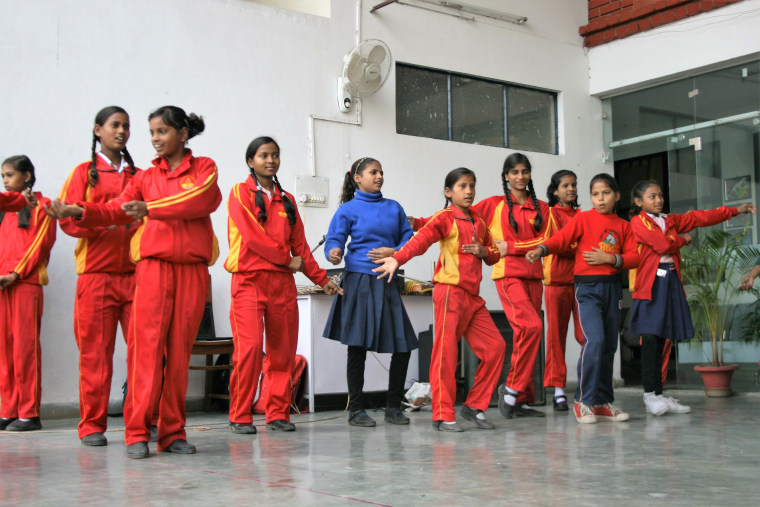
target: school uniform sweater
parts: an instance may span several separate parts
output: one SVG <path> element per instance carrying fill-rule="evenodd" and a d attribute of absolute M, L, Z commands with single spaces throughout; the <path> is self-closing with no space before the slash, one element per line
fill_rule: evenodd
<path fill-rule="evenodd" d="M 210 215 L 221 203 L 221 193 L 217 185 L 217 167 L 212 159 L 204 157 L 193 157 L 191 150 L 187 150 L 184 158 L 178 167 L 172 170 L 164 157 L 153 159 L 153 167 L 137 173 L 119 196 L 106 203 L 90 203 L 83 201 L 76 203 L 83 208 L 80 226 L 92 226 L 125 225 L 134 222 L 121 208 L 122 204 L 131 201 L 146 201 L 148 214 L 132 239 L 130 256 L 133 262 L 149 257 L 180 264 L 204 263 L 212 265 L 218 257 L 218 243 L 213 231 Z"/>
<path fill-rule="evenodd" d="M 568 224 L 553 236 L 542 243 L 546 248 L 548 254 L 555 254 L 570 247 L 573 243 L 577 242 L 574 267 L 574 282 L 587 282 L 607 279 L 618 274 L 621 269 L 630 269 L 638 266 L 639 260 L 629 223 L 614 214 L 601 214 L 592 209 L 577 214 Z M 622 264 L 619 268 L 609 264 L 591 265 L 583 258 L 583 252 L 591 251 L 596 247 L 606 253 L 622 256 Z"/>
<path fill-rule="evenodd" d="M 482 277 L 482 268 L 481 259 L 471 254 L 462 252 L 462 246 L 466 244 L 481 243 L 486 249 L 486 255 L 482 261 L 493 266 L 500 258 L 500 254 L 493 244 L 485 222 L 482 217 L 470 208 L 472 222 L 456 206 L 452 205 L 432 216 L 427 222 L 393 257 L 402 265 L 414 257 L 423 254 L 434 242 L 438 241 L 441 252 L 435 269 L 433 281 L 440 284 L 456 285 L 477 297 Z"/>
<path fill-rule="evenodd" d="M 50 251 L 55 241 L 56 235 L 55 221 L 44 212 L 43 205 L 49 206 L 51 201 L 38 192 L 34 192 L 38 202 L 38 206 L 31 210 L 28 228 L 22 228 L 18 226 L 18 212 L 6 212 L 0 225 L 0 273 L 7 274 L 14 272 L 20 274 L 17 283 L 29 283 L 43 286 L 48 284 L 47 266 L 49 259 Z"/>
<path fill-rule="evenodd" d="M 312 255 L 306 239 L 303 224 L 296 208 L 296 223 L 291 226 L 284 207 L 282 195 L 276 187 L 271 199 L 263 195 L 266 208 L 266 222 L 259 221 L 259 209 L 255 203 L 256 181 L 250 175 L 245 181 L 237 184 L 232 189 L 228 202 L 228 235 L 230 252 L 224 266 L 226 270 L 232 273 L 262 271 L 275 271 L 292 273 L 288 266 L 294 256 L 301 256 L 304 262 L 303 273 L 317 285 L 324 286 L 329 280 L 324 269 L 320 268 Z M 287 192 L 285 194 L 295 206 L 295 198 Z"/>
<path fill-rule="evenodd" d="M 18 211 L 22 209 L 26 206 L 26 199 L 21 193 L 17 192 L 0 192 L 0 211 Z"/>
<path fill-rule="evenodd" d="M 682 279 L 681 272 L 681 259 L 680 250 L 687 241 L 678 234 L 690 232 L 694 228 L 713 225 L 730 219 L 738 214 L 737 208 L 722 206 L 713 210 L 693 210 L 683 214 L 669 214 L 665 216 L 665 231 L 656 223 L 652 217 L 642 210 L 640 214 L 632 218 L 630 223 L 640 259 L 639 267 L 630 271 L 629 276 L 629 286 L 634 299 L 651 300 L 652 288 L 660 261 L 661 255 L 670 255 L 673 259 L 679 279 Z"/>
<path fill-rule="evenodd" d="M 357 189 L 353 199 L 340 205 L 330 223 L 324 247 L 325 256 L 329 259 L 330 250 L 337 248 L 345 252 L 344 258 L 346 271 L 369 274 L 374 274 L 372 270 L 378 266 L 367 256 L 370 250 L 381 247 L 390 247 L 397 251 L 412 237 L 413 233 L 404 210 L 396 201 L 383 198 L 381 193 L 365 193 Z M 350 244 L 345 245 L 350 235 Z"/>
<path fill-rule="evenodd" d="M 539 200 L 539 210 L 536 210 L 530 198 L 520 206 L 513 195 L 512 214 L 514 219 L 518 226 L 518 231 L 514 230 L 510 224 L 509 217 L 509 209 L 505 195 L 496 195 L 483 200 L 470 208 L 482 216 L 488 226 L 493 242 L 502 240 L 507 242 L 507 255 L 499 260 L 492 268 L 492 279 L 497 280 L 505 277 L 509 277 L 530 280 L 541 280 L 543 276 L 541 264 L 537 263 L 529 264 L 524 258 L 526 251 L 536 247 L 544 240 L 549 220 L 549 208 L 545 202 Z M 542 218 L 542 225 L 539 231 L 534 228 L 534 220 L 540 211 Z M 516 248 L 515 242 L 521 242 L 523 249 Z"/>
<path fill-rule="evenodd" d="M 543 261 L 544 286 L 561 285 L 573 285 L 574 272 L 573 269 L 574 265 L 575 253 L 574 245 L 571 245 L 570 249 L 545 257 Z M 550 237 L 554 235 L 572 220 L 581 210 L 570 207 L 565 207 L 556 205 L 549 208 L 549 222 L 546 232 L 546 237 Z"/>
<path fill-rule="evenodd" d="M 135 222 L 114 228 L 100 227 L 87 228 L 81 226 L 80 221 L 73 218 L 66 218 L 59 221 L 60 228 L 68 235 L 79 239 L 74 252 L 77 274 L 101 272 L 112 273 L 134 273 L 135 265 L 130 258 L 130 241 L 141 223 Z M 60 192 L 59 199 L 63 202 L 85 202 L 104 203 L 120 195 L 131 181 L 133 177 L 131 170 L 125 169 L 120 173 L 104 160 L 101 156 L 96 156 L 96 169 L 98 173 L 98 181 L 94 187 L 89 184 L 90 161 L 80 164 L 73 169 Z"/>

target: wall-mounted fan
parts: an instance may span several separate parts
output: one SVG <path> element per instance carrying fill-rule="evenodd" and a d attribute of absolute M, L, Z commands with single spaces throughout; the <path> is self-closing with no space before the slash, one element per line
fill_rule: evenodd
<path fill-rule="evenodd" d="M 362 42 L 355 47 L 345 56 L 342 75 L 338 80 L 338 102 L 341 111 L 348 112 L 353 104 L 352 97 L 361 98 L 373 94 L 382 86 L 389 74 L 392 60 L 390 50 L 384 42 L 374 39 L 370 39 Z"/>

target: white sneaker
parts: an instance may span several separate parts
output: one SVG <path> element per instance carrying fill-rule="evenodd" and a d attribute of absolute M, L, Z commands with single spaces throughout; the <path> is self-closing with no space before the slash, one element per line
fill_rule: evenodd
<path fill-rule="evenodd" d="M 657 398 L 664 402 L 668 406 L 669 412 L 676 414 L 685 414 L 691 412 L 691 406 L 682 405 L 676 398 L 669 397 L 662 395 L 658 395 Z"/>
<path fill-rule="evenodd" d="M 670 405 L 663 399 L 662 395 L 656 395 L 653 393 L 645 393 L 643 398 L 646 408 L 647 412 L 653 415 L 658 416 L 664 414 L 670 410 Z"/>

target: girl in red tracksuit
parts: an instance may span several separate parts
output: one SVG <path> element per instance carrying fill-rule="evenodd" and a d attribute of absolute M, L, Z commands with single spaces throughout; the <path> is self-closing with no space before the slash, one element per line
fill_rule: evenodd
<path fill-rule="evenodd" d="M 129 258 L 130 240 L 137 230 L 138 222 L 115 227 L 86 228 L 80 226 L 77 220 L 69 217 L 58 222 L 66 234 L 79 239 L 74 254 L 76 260 L 77 282 L 74 311 L 74 331 L 79 353 L 80 422 L 77 429 L 82 445 L 95 446 L 108 445 L 105 435 L 113 369 L 113 357 L 117 327 L 121 323 L 123 335 L 127 335 L 135 286 L 134 281 L 135 264 Z M 104 203 L 121 194 L 137 171 L 126 147 L 130 134 L 129 116 L 122 107 L 110 106 L 98 111 L 94 122 L 91 159 L 74 168 L 58 196 L 62 202 L 87 202 Z M 102 150 L 96 152 L 98 142 Z"/>
<path fill-rule="evenodd" d="M 36 192 L 34 197 L 40 205 L 33 208 L 22 208 L 19 212 L 1 211 L 0 216 L 0 275 L 0 430 L 19 431 L 37 430 L 42 428 L 40 421 L 41 375 L 41 350 L 39 334 L 43 305 L 43 286 L 49 282 L 46 268 L 56 234 L 55 222 L 45 214 L 43 206 L 51 201 Z M 27 156 L 21 155 L 7 158 L 2 164 L 3 184 L 8 192 L 21 192 L 25 189 L 31 189 L 35 181 L 35 168 Z"/>
<path fill-rule="evenodd" d="M 590 186 L 593 209 L 579 214 L 556 234 L 526 254 L 526 261 L 533 263 L 541 257 L 568 249 L 573 243 L 577 243 L 574 269 L 574 288 L 584 340 L 578 364 L 578 383 L 575 396 L 574 413 L 579 423 L 595 423 L 599 419 L 617 422 L 628 420 L 630 415 L 611 404 L 614 400 L 612 378 L 614 355 L 617 347 L 622 299 L 621 270 L 637 267 L 639 260 L 629 223 L 618 217 L 615 212 L 620 196 L 616 180 L 611 176 L 603 173 L 592 178 Z"/>
<path fill-rule="evenodd" d="M 546 353 L 544 387 L 554 387 L 553 410 L 558 411 L 569 411 L 565 390 L 567 369 L 565 361 L 566 338 L 570 316 L 573 316 L 575 338 L 582 346 L 583 336 L 578 316 L 577 307 L 573 293 L 573 269 L 575 254 L 574 248 L 545 258 L 543 262 L 544 284 L 544 301 L 546 313 Z M 580 212 L 577 200 L 577 177 L 573 171 L 561 170 L 553 174 L 547 190 L 547 196 L 549 207 L 549 224 L 547 228 L 547 237 L 555 234 L 568 223 Z"/>
<path fill-rule="evenodd" d="M 326 277 L 326 271 L 317 265 L 306 242 L 303 224 L 296 210 L 293 195 L 283 191 L 276 176 L 280 163 L 280 146 L 270 137 L 258 137 L 250 143 L 246 152 L 246 159 L 251 173 L 247 180 L 234 186 L 228 201 L 228 232 L 230 253 L 224 267 L 232 274 L 230 317 L 234 342 L 233 369 L 230 381 L 230 428 L 233 433 L 254 434 L 256 430 L 252 423 L 252 407 L 262 367 L 263 337 L 265 333 L 268 363 L 267 378 L 271 393 L 266 405 L 267 430 L 294 431 L 296 427 L 289 420 L 291 396 L 291 373 L 295 358 L 298 336 L 297 294 L 293 273 L 300 270 L 316 284 L 322 286 L 326 294 L 342 293 L 341 289 Z"/>
<path fill-rule="evenodd" d="M 213 232 L 210 215 L 221 203 L 221 194 L 217 185 L 217 167 L 212 159 L 194 156 L 185 146 L 187 140 L 202 132 L 205 126 L 202 119 L 175 106 L 163 106 L 149 115 L 151 139 L 158 156 L 153 161 L 153 167 L 137 173 L 119 196 L 106 203 L 79 202 L 76 206 L 54 201 L 51 212 L 60 218 L 70 216 L 81 217 L 80 226 L 86 227 L 130 224 L 136 219 L 145 219 L 131 242 L 131 258 L 137 263 L 133 304 L 127 341 L 128 391 L 124 407 L 125 435 L 128 458 L 145 458 L 149 456 L 148 443 L 155 399 L 160 395 L 158 434 L 158 450 L 191 455 L 197 449 L 186 441 L 185 422 L 185 400 L 191 351 L 203 314 L 209 280 L 208 266 L 214 263 L 218 255 L 218 245 Z M 162 390 L 162 378 L 166 379 Z"/>
<path fill-rule="evenodd" d="M 382 278 L 388 275 L 389 281 L 398 267 L 416 256 L 423 254 L 434 242 L 438 241 L 441 252 L 435 271 L 433 297 L 434 307 L 435 335 L 430 368 L 430 381 L 432 394 L 433 426 L 440 431 L 462 432 L 462 427 L 456 424 L 454 406 L 456 395 L 455 369 L 457 364 L 459 339 L 463 336 L 480 362 L 475 374 L 474 383 L 460 412 L 462 417 L 473 422 L 481 429 L 495 429 L 494 425 L 485 419 L 484 413 L 487 409 L 504 360 L 505 343 L 485 306 L 485 302 L 479 295 L 483 260 L 491 266 L 501 258 L 498 251 L 493 245 L 485 222 L 471 207 L 475 194 L 475 174 L 467 168 L 458 168 L 447 174 L 444 191 L 447 205 L 450 200 L 452 205 L 437 213 L 397 252 L 391 257 L 376 261 L 383 264 L 374 270 Z"/>
<path fill-rule="evenodd" d="M 474 210 L 484 218 L 494 241 L 501 245 L 500 250 L 504 257 L 492 268 L 492 275 L 507 319 L 513 331 L 513 346 L 509 373 L 505 385 L 499 386 L 499 407 L 503 417 L 524 416 L 543 417 L 544 413 L 525 406 L 534 401 L 533 371 L 540 344 L 543 325 L 540 315 L 543 289 L 541 281 L 543 276 L 540 264 L 529 265 L 524 258 L 525 248 L 532 249 L 543 240 L 548 223 L 549 209 L 546 203 L 537 199 L 531 177 L 531 164 L 527 157 L 520 153 L 513 153 L 506 158 L 502 172 L 504 195 L 490 197 L 473 206 Z M 521 248 L 516 248 L 515 242 L 521 242 Z"/>
<path fill-rule="evenodd" d="M 632 191 L 631 228 L 638 247 L 640 261 L 638 269 L 631 270 L 629 286 L 633 296 L 633 304 L 629 332 L 641 337 L 641 364 L 645 406 L 648 413 L 659 416 L 665 413 L 687 413 L 692 410 L 672 397 L 662 396 L 662 376 L 663 350 L 667 339 L 678 341 L 689 339 L 694 335 L 690 314 L 681 280 L 680 248 L 691 243 L 692 237 L 688 234 L 693 228 L 714 225 L 730 219 L 740 213 L 755 213 L 755 206 L 748 204 L 732 207 L 723 206 L 713 210 L 693 210 L 683 214 L 662 214 L 664 200 L 661 188 L 655 180 L 644 180 L 636 183 Z"/>

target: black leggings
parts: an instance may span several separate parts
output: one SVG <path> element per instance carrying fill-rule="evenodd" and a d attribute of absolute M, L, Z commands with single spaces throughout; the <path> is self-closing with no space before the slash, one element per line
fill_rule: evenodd
<path fill-rule="evenodd" d="M 356 412 L 365 409 L 363 398 L 364 374 L 367 349 L 359 346 L 348 346 L 347 357 L 347 378 L 350 412 Z M 387 408 L 400 408 L 403 397 L 407 370 L 411 352 L 398 352 L 392 354 L 389 372 Z"/>
<path fill-rule="evenodd" d="M 662 394 L 662 357 L 665 343 L 665 339 L 655 335 L 647 334 L 641 335 L 641 367 L 643 388 L 645 393 L 653 392 L 657 395 Z"/>

